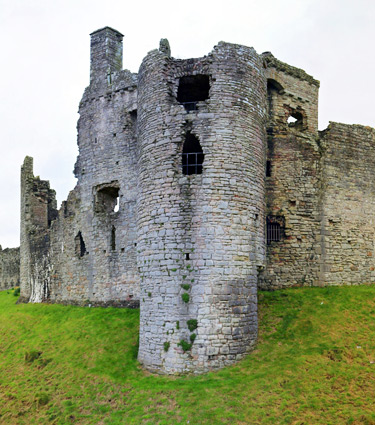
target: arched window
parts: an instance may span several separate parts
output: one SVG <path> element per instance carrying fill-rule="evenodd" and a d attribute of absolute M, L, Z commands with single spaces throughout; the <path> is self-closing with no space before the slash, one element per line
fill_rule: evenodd
<path fill-rule="evenodd" d="M 202 148 L 197 137 L 189 131 L 186 134 L 185 142 L 184 142 L 182 154 L 182 170 L 184 175 L 202 174 L 203 168 L 204 156 Z"/>

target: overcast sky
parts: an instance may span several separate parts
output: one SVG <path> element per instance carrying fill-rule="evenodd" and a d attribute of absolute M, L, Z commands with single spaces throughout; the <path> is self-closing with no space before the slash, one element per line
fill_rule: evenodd
<path fill-rule="evenodd" d="M 375 126 L 374 104 L 375 90 L 372 81 L 375 74 L 375 0 L 186 0 L 134 1 L 92 0 L 0 0 L 0 46 L 1 50 L 0 93 L 1 154 L 0 159 L 0 243 L 3 248 L 19 246 L 19 179 L 20 167 L 26 155 L 34 157 L 34 174 L 48 181 L 56 191 L 59 205 L 74 187 L 75 181 L 72 171 L 77 156 L 76 131 L 78 105 L 84 89 L 89 84 L 89 33 L 108 25 L 124 34 L 124 68 L 137 72 L 142 59 L 148 51 L 158 47 L 160 38 L 168 38 L 174 57 L 181 58 L 205 56 L 220 40 L 254 47 L 258 53 L 269 50 L 280 60 L 301 68 L 320 81 L 319 129 L 324 129 L 330 121 Z"/>

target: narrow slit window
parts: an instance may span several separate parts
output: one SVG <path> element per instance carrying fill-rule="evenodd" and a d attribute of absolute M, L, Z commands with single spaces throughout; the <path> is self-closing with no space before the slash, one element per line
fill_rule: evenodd
<path fill-rule="evenodd" d="M 177 97 L 178 102 L 183 105 L 187 111 L 192 111 L 197 110 L 197 104 L 199 101 L 203 101 L 209 98 L 209 92 L 210 88 L 209 75 L 199 74 L 195 75 L 185 76 L 180 78 L 179 83 Z"/>
<path fill-rule="evenodd" d="M 271 175 L 271 161 L 267 160 L 266 163 L 266 177 L 270 177 Z"/>
<path fill-rule="evenodd" d="M 202 174 L 203 168 L 204 156 L 203 151 L 198 139 L 193 133 L 187 132 L 186 137 L 183 148 L 182 157 L 182 170 L 184 175 Z"/>
<path fill-rule="evenodd" d="M 115 226 L 112 226 L 111 233 L 111 247 L 112 251 L 115 251 L 116 249 L 116 230 Z"/>

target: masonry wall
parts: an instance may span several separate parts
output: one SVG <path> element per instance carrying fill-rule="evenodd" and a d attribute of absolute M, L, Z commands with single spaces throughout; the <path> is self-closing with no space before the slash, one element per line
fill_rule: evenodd
<path fill-rule="evenodd" d="M 266 83 L 263 72 L 263 64 L 253 49 L 221 42 L 206 58 L 182 61 L 173 60 L 161 51 L 153 51 L 145 58 L 140 69 L 138 93 L 138 141 L 140 149 L 138 209 L 138 262 L 141 279 L 141 311 L 139 360 L 149 369 L 167 373 L 207 370 L 224 366 L 241 358 L 255 343 L 257 335 L 257 303 L 256 296 L 257 268 L 264 263 L 264 213 L 265 105 Z M 177 99 L 182 77 L 208 75 L 210 86 L 208 98 L 197 102 L 197 110 L 187 110 Z M 184 175 L 182 168 L 182 153 L 187 134 L 192 134 L 198 139 L 204 154 L 202 174 Z"/>
<path fill-rule="evenodd" d="M 12 288 L 19 286 L 20 282 L 20 252 L 19 248 L 7 248 L 3 250 L 0 245 L 0 290 L 4 290 Z"/>
<path fill-rule="evenodd" d="M 259 55 L 251 48 L 221 42 L 204 58 L 178 60 L 171 58 L 168 40 L 162 39 L 159 50 L 151 51 L 143 61 L 138 75 L 122 69 L 122 33 L 107 27 L 91 33 L 91 57 L 90 80 L 79 106 L 78 137 L 79 155 L 74 169 L 77 185 L 57 211 L 55 195 L 48 182 L 34 176 L 32 158 L 26 156 L 21 172 L 21 231 L 20 264 L 21 300 L 33 302 L 54 302 L 85 305 L 141 306 L 139 359 L 148 370 L 164 373 L 201 372 L 222 367 L 238 360 L 255 345 L 257 334 L 257 288 L 271 290 L 294 286 L 304 286 L 373 283 L 375 279 L 374 249 L 375 157 L 374 128 L 333 123 L 323 132 L 318 132 L 318 81 L 301 70 L 281 62 L 269 53 Z M 2 250 L 0 254 L 0 289 L 6 285 L 15 286 L 17 279 L 17 250 Z M 190 153 L 204 160 L 193 172 L 187 172 L 185 154 L 190 142 L 196 151 Z"/>
<path fill-rule="evenodd" d="M 50 188 L 48 181 L 40 180 L 39 176 L 35 177 L 33 173 L 33 159 L 27 156 L 21 169 L 21 240 L 20 253 L 21 257 L 20 266 L 21 290 L 21 300 L 33 302 L 40 302 L 48 298 L 50 294 L 51 264 L 50 239 L 50 230 L 51 224 L 57 215 L 55 191 Z"/>
<path fill-rule="evenodd" d="M 136 262 L 136 224 L 135 220 L 136 176 L 137 75 L 122 69 L 122 35 L 113 29 L 107 27 L 92 34 L 91 41 L 91 79 L 80 103 L 78 129 L 79 156 L 74 170 L 78 183 L 58 212 L 54 210 L 54 220 L 47 220 L 46 203 L 42 192 L 50 193 L 48 182 L 39 182 L 33 175 L 31 158 L 26 158 L 22 173 L 22 236 L 21 241 L 22 263 L 22 296 L 24 300 L 59 302 L 78 304 L 133 306 L 139 302 L 139 281 Z"/>
<path fill-rule="evenodd" d="M 321 148 L 318 139 L 318 95 L 319 83 L 300 69 L 292 67 L 279 61 L 267 52 L 263 57 L 267 65 L 268 97 L 267 148 L 266 181 L 266 205 L 267 227 L 279 226 L 279 240 L 273 240 L 268 229 L 266 269 L 260 274 L 259 287 L 263 289 L 276 289 L 290 286 L 319 285 L 319 248 L 321 188 Z M 290 122 L 293 118 L 296 122 Z"/>
<path fill-rule="evenodd" d="M 80 105 L 80 119 L 78 125 L 78 141 L 80 153 L 75 168 L 78 183 L 59 213 L 59 219 L 54 225 L 53 250 L 59 253 L 58 270 L 53 282 L 54 290 L 51 294 L 51 301 L 69 300 L 82 303 L 88 300 L 93 304 L 130 305 L 139 298 L 139 282 L 136 263 L 136 235 L 135 212 L 136 188 L 136 80 L 132 74 L 124 72 L 112 76 L 112 84 L 105 84 L 105 90 L 101 89 L 102 80 L 96 86 L 93 82 L 85 93 Z M 65 248 L 61 250 L 61 242 Z M 84 243 L 84 253 L 81 247 Z"/>
<path fill-rule="evenodd" d="M 321 257 L 320 266 L 320 280 L 326 285 L 349 285 L 375 283 L 375 277 L 374 245 L 375 239 L 374 227 L 375 221 L 375 130 L 369 127 L 357 125 L 348 125 L 331 122 L 328 128 L 322 133 L 322 146 L 324 154 L 322 160 L 322 185 L 323 189 L 320 246 Z"/>

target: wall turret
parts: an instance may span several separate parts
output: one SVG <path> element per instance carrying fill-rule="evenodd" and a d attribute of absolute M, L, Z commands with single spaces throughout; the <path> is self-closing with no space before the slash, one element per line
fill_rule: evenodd
<path fill-rule="evenodd" d="M 148 369 L 165 373 L 200 372 L 225 366 L 241 358 L 255 343 L 257 336 L 257 267 L 263 264 L 265 248 L 264 235 L 264 189 L 266 86 L 262 62 L 254 49 L 221 42 L 211 54 L 203 58 L 184 60 L 172 60 L 164 50 L 150 52 L 140 67 L 138 93 L 139 192 L 137 201 L 138 259 L 141 281 L 140 303 L 141 307 L 139 359 Z"/>

